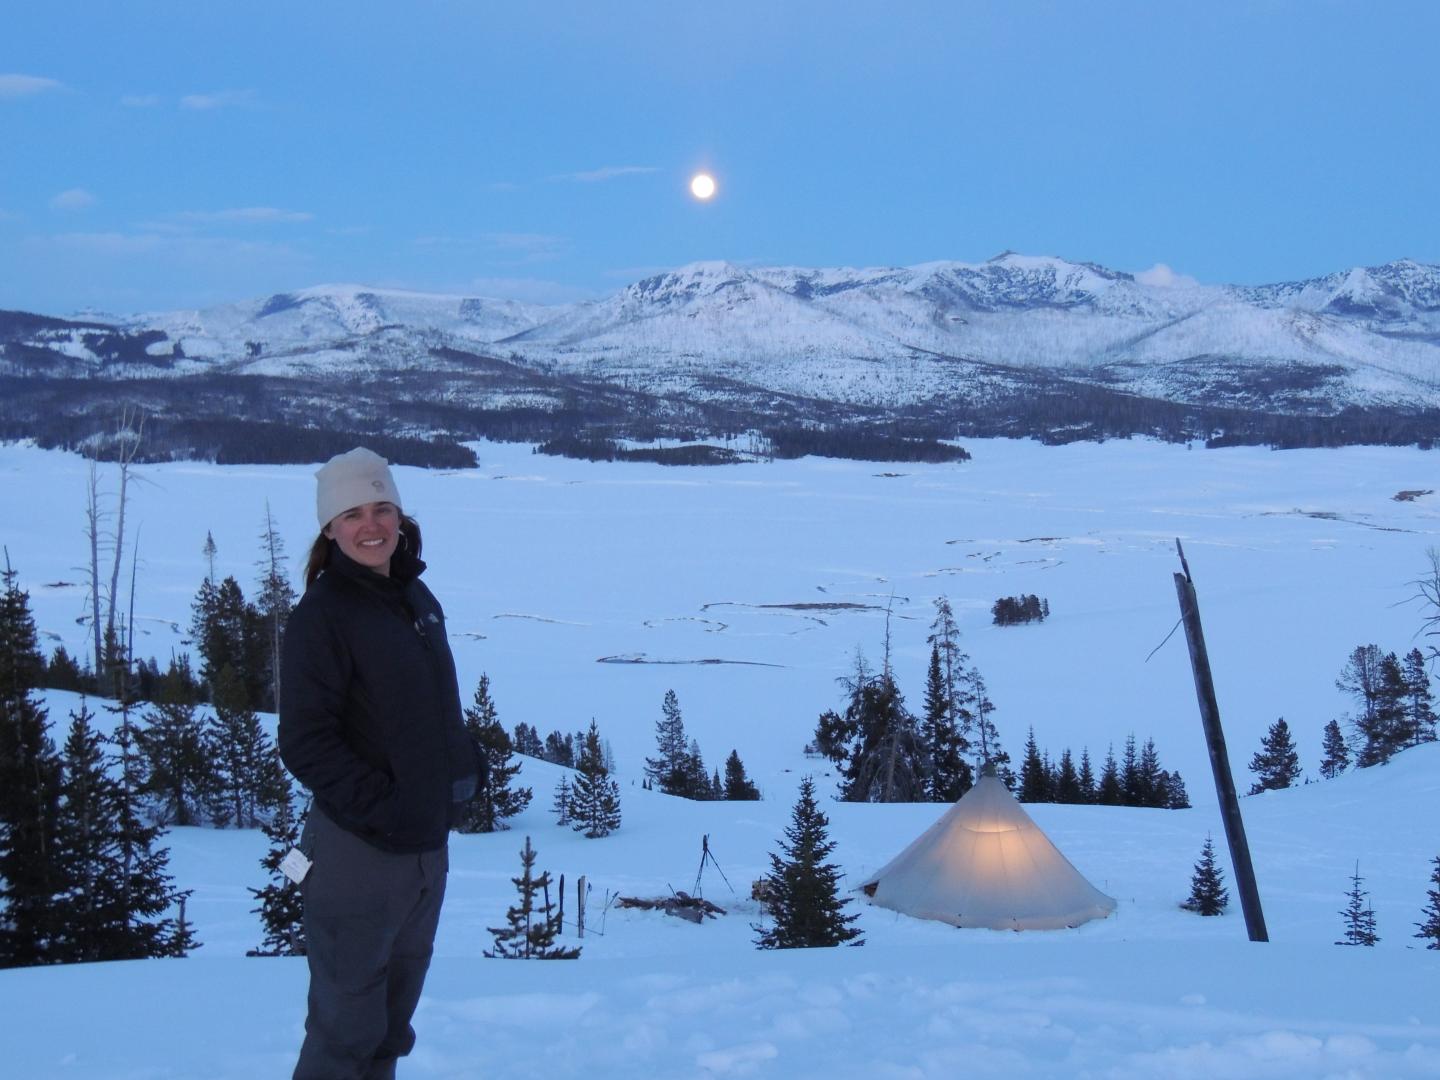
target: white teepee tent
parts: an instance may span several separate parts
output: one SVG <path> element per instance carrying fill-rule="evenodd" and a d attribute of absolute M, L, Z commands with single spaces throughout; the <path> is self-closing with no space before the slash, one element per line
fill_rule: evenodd
<path fill-rule="evenodd" d="M 996 776 L 987 773 L 933 825 L 860 887 L 874 904 L 916 917 L 943 921 L 956 926 L 1014 930 L 1067 928 L 1111 914 L 1117 902 L 1094 888 L 1050 841 Z"/>

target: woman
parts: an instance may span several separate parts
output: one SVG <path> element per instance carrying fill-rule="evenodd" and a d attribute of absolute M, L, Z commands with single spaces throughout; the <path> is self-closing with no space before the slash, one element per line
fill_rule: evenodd
<path fill-rule="evenodd" d="M 410 1021 L 421 994 L 446 885 L 448 830 L 478 785 L 485 763 L 464 731 L 457 682 L 440 605 L 419 578 L 423 570 L 419 525 L 405 514 L 388 462 L 369 450 L 359 448 L 333 458 L 317 472 L 317 515 L 321 530 L 307 560 L 305 593 L 286 625 L 282 658 L 279 745 L 284 764 L 314 796 L 301 847 L 312 863 L 302 883 L 310 980 L 306 1035 L 294 1075 L 296 1080 L 394 1077 L 396 1059 L 410 1052 L 415 1038 Z"/>

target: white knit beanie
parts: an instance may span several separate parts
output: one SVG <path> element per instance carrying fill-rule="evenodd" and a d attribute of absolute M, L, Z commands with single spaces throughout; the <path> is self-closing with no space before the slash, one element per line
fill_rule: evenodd
<path fill-rule="evenodd" d="M 365 448 L 357 448 L 332 458 L 316 472 L 317 482 L 316 499 L 318 520 L 322 529 L 340 514 L 354 507 L 372 502 L 389 501 L 398 508 L 402 506 L 398 489 L 385 459 Z"/>

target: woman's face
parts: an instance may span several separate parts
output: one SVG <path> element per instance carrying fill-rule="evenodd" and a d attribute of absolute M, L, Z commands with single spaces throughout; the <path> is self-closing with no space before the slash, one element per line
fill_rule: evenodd
<path fill-rule="evenodd" d="M 388 576 L 391 559 L 396 549 L 399 538 L 400 511 L 392 502 L 369 502 L 336 515 L 323 531 L 326 536 L 336 541 L 342 553 L 355 562 L 381 575 Z"/>

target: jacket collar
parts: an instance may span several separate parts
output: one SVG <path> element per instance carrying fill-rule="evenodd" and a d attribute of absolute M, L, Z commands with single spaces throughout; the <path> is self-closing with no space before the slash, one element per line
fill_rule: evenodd
<path fill-rule="evenodd" d="M 406 550 L 397 550 L 391 560 L 389 576 L 381 575 L 351 559 L 342 552 L 335 540 L 329 540 L 329 556 L 325 565 L 325 573 L 333 572 L 380 590 L 401 592 L 424 572 L 427 564 Z"/>

